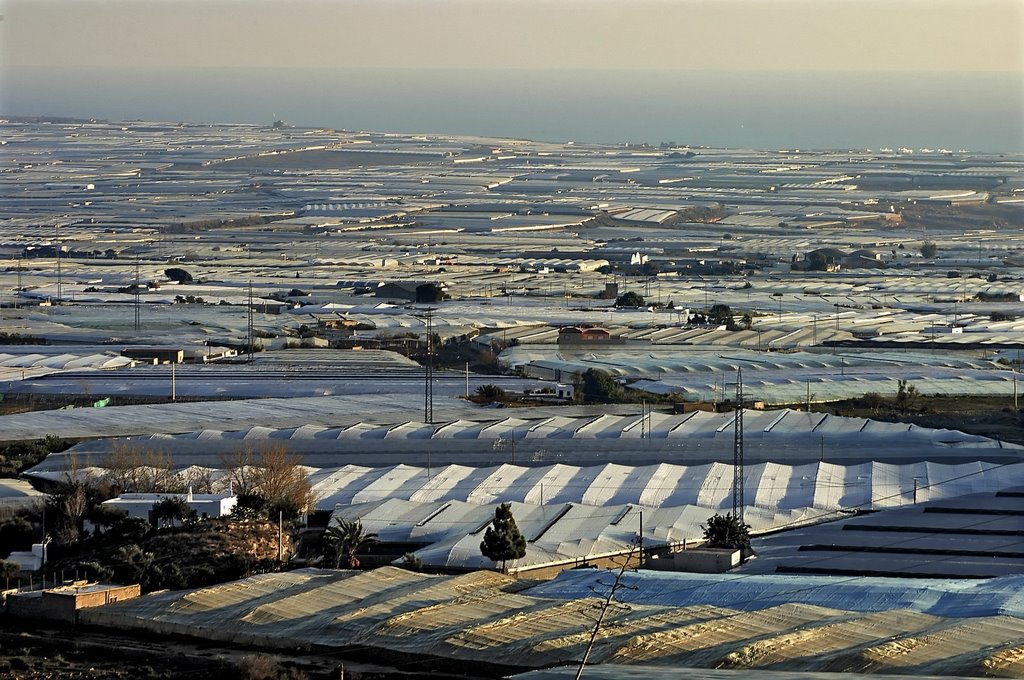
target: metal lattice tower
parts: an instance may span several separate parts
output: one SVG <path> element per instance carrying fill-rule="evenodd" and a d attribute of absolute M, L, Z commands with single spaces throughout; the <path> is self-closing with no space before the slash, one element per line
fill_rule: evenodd
<path fill-rule="evenodd" d="M 55 224 L 55 249 L 57 273 L 57 279 L 56 304 L 61 304 L 62 292 L 62 267 L 60 254 L 61 250 L 59 232 L 60 226 L 59 222 Z"/>
<path fill-rule="evenodd" d="M 139 255 L 136 255 L 135 263 L 134 294 L 134 330 L 137 331 L 140 329 L 140 265 Z"/>
<path fill-rule="evenodd" d="M 743 422 L 744 409 L 742 379 L 742 368 L 737 368 L 736 395 L 736 408 L 734 420 L 734 444 L 732 506 L 732 515 L 738 519 L 741 525 L 744 521 L 744 455 Z"/>
<path fill-rule="evenodd" d="M 426 311 L 426 355 L 424 365 L 425 372 L 424 377 L 425 381 L 424 390 L 424 423 L 433 423 L 433 353 L 432 313 L 434 309 L 429 307 Z"/>
<path fill-rule="evenodd" d="M 247 344 L 248 362 L 252 362 L 253 358 L 254 328 L 253 305 L 253 292 L 251 280 L 250 279 L 248 287 L 247 331 Z"/>

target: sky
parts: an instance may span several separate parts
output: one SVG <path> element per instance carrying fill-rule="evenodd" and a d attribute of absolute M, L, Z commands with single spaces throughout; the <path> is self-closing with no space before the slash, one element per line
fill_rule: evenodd
<path fill-rule="evenodd" d="M 285 0 L 6 0 L 3 4 L 0 62 L 3 66 L 177 68 L 213 67 L 461 69 L 678 69 L 682 70 L 1024 72 L 1024 0 Z"/>
<path fill-rule="evenodd" d="M 87 118 L 266 123 L 281 118 L 293 124 L 379 131 L 464 134 L 600 142 L 683 140 L 695 144 L 789 148 L 929 147 L 1024 152 L 1024 0 L 274 0 L 0 0 L 0 116 L 39 115 Z"/>

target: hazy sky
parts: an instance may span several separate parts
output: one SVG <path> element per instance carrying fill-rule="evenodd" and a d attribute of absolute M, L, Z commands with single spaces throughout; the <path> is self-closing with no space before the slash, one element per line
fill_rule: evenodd
<path fill-rule="evenodd" d="M 0 62 L 4 67 L 117 67 L 189 69 L 207 67 L 387 68 L 652 69 L 1024 72 L 1024 0 L 335 0 L 172 0 L 7 0 L 1 3 Z"/>

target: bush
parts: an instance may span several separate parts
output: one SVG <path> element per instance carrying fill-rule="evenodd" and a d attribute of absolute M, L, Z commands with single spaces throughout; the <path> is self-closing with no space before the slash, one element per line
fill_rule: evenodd
<path fill-rule="evenodd" d="M 645 307 L 646 305 L 644 298 L 638 294 L 632 291 L 627 291 L 618 297 L 615 302 L 615 307 L 630 307 L 634 308 Z"/>
<path fill-rule="evenodd" d="M 0 472 L 12 475 L 25 470 L 38 464 L 51 453 L 63 451 L 68 448 L 69 444 L 60 438 L 52 435 L 48 435 L 37 440 L 17 442 L 0 448 Z"/>
<path fill-rule="evenodd" d="M 878 415 L 883 407 L 889 402 L 880 394 L 876 392 L 869 392 L 864 394 L 862 401 L 864 407 L 870 409 L 874 415 Z"/>
<path fill-rule="evenodd" d="M 6 557 L 13 551 L 30 549 L 33 542 L 38 537 L 38 533 L 29 521 L 22 517 L 15 516 L 0 524 L 0 556 Z"/>
<path fill-rule="evenodd" d="M 416 303 L 437 303 L 450 298 L 439 284 L 435 283 L 425 283 L 417 286 L 415 291 Z"/>
<path fill-rule="evenodd" d="M 491 384 L 479 385 L 475 392 L 477 398 L 486 403 L 491 403 L 504 400 L 506 396 L 505 390 L 497 385 Z"/>
<path fill-rule="evenodd" d="M 594 369 L 589 369 L 583 374 L 582 388 L 584 400 L 591 402 L 613 402 L 622 396 L 623 388 L 606 372 Z"/>
<path fill-rule="evenodd" d="M 169 268 L 164 271 L 164 274 L 167 278 L 180 284 L 189 283 L 193 282 L 193 278 L 191 274 L 185 270 L 180 268 Z"/>
<path fill-rule="evenodd" d="M 308 676 L 297 668 L 287 668 L 282 665 L 279 658 L 263 654 L 257 654 L 245 657 L 238 663 L 237 674 L 238 680 L 305 680 Z"/>
<path fill-rule="evenodd" d="M 731 325 L 733 318 L 733 313 L 730 307 L 725 304 L 714 304 L 707 313 L 707 318 L 711 323 Z"/>

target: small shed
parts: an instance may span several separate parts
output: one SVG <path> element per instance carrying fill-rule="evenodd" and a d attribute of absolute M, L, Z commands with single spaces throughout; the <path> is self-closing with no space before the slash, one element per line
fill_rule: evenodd
<path fill-rule="evenodd" d="M 7 611 L 9 615 L 23 618 L 44 619 L 72 623 L 77 622 L 77 614 L 80 609 L 100 606 L 141 596 L 140 584 L 125 585 L 96 583 L 91 583 L 84 581 L 76 581 L 51 589 L 12 593 L 7 595 Z"/>

